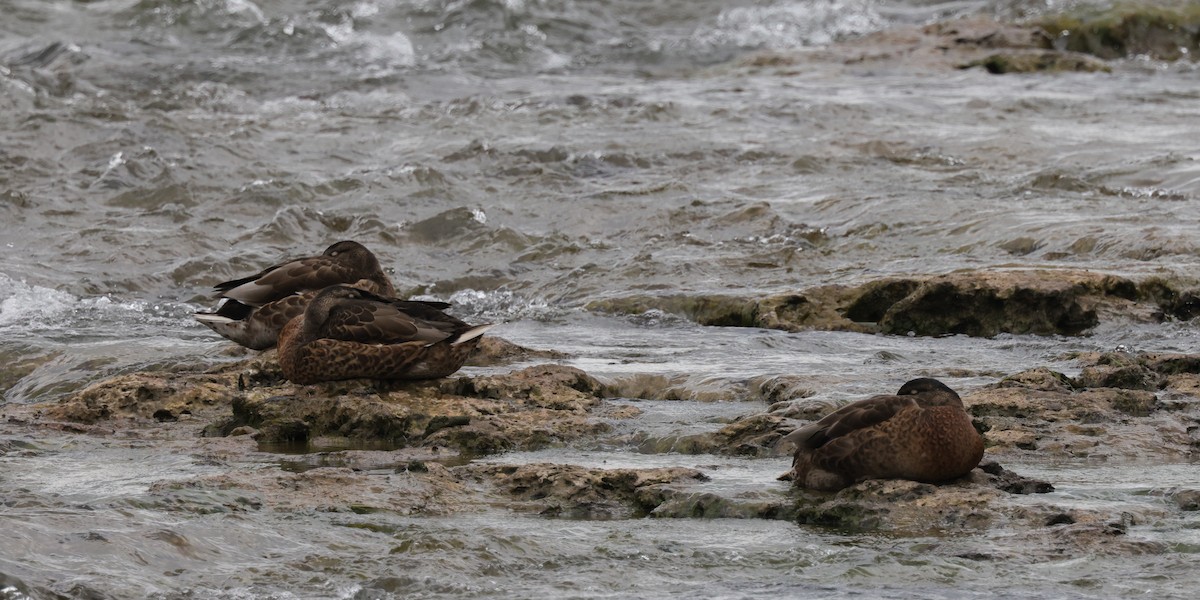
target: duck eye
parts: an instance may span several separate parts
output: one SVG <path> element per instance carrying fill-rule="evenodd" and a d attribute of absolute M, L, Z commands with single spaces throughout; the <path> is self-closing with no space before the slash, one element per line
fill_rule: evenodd
<path fill-rule="evenodd" d="M 330 256 L 337 256 L 339 253 L 339 251 L 335 251 L 331 252 Z"/>

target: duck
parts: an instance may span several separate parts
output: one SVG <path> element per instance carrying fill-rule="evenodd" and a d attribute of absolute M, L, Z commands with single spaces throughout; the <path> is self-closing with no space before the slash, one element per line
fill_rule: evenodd
<path fill-rule="evenodd" d="M 266 350 L 276 346 L 280 331 L 288 322 L 301 314 L 306 306 L 319 290 L 334 284 L 348 284 L 387 297 L 396 296 L 395 289 L 374 254 L 357 241 L 343 240 L 330 245 L 321 255 L 301 258 L 271 266 L 256 274 L 220 283 L 212 289 L 222 302 L 215 312 L 196 312 L 194 318 L 223 337 L 252 350 Z"/>
<path fill-rule="evenodd" d="M 442 311 L 450 306 L 444 302 L 401 300 L 386 297 L 348 285 L 335 285 L 324 288 L 308 303 L 301 315 L 289 321 L 280 334 L 277 358 L 284 377 L 294 383 L 303 385 L 348 379 L 413 380 L 443 378 L 459 370 L 492 324 L 470 325 Z"/>
<path fill-rule="evenodd" d="M 931 378 L 917 378 L 904 383 L 895 395 L 879 395 L 853 402 L 812 423 L 802 426 L 780 440 L 780 445 L 796 444 L 792 470 L 779 478 L 792 481 L 793 487 L 827 491 L 836 491 L 867 479 L 904 479 L 928 483 L 940 483 L 963 477 L 978 465 L 984 453 L 984 440 L 973 425 L 959 395 L 941 381 Z"/>

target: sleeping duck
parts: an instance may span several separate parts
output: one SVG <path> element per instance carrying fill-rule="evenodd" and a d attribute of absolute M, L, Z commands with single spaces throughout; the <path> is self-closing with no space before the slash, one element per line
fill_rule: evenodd
<path fill-rule="evenodd" d="M 254 350 L 264 350 L 275 346 L 281 330 L 286 323 L 302 313 L 305 307 L 318 291 L 330 285 L 349 284 L 388 297 L 396 295 L 393 286 L 374 255 L 365 247 L 355 241 L 340 241 L 328 247 L 321 255 L 302 258 L 271 266 L 254 275 L 217 284 L 213 289 L 223 301 L 216 311 L 195 313 L 196 319 L 227 339 Z"/>
<path fill-rule="evenodd" d="M 984 453 L 984 441 L 974 427 L 958 394 L 936 379 L 918 378 L 905 383 L 895 395 L 880 395 L 853 402 L 815 422 L 799 428 L 782 439 L 779 444 L 796 444 L 792 470 L 780 478 L 792 480 L 793 486 L 821 490 L 838 490 L 866 479 L 904 479 L 932 483 L 948 481 L 965 475 L 978 465 Z"/>
<path fill-rule="evenodd" d="M 384 380 L 413 380 L 445 377 L 460 369 L 490 324 L 473 326 L 443 312 L 449 305 L 441 302 L 407 301 L 383 297 L 368 291 L 344 285 L 326 287 L 316 295 L 300 315 L 285 325 L 279 337 L 278 360 L 285 378 L 298 384 L 361 378 Z"/>

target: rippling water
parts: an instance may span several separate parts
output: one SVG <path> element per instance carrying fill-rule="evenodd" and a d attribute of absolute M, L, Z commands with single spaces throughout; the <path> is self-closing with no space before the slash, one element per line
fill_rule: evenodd
<path fill-rule="evenodd" d="M 0 362 L 0 386 L 6 402 L 46 401 L 112 373 L 228 360 L 228 345 L 191 320 L 212 284 L 349 238 L 373 249 L 404 290 L 453 300 L 462 315 L 508 321 L 496 333 L 521 344 L 570 351 L 573 364 L 614 382 L 659 376 L 697 400 L 744 399 L 747 379 L 789 372 L 809 378 L 818 395 L 834 402 L 888 389 L 917 371 L 938 374 L 965 390 L 1027 367 L 1060 364 L 1064 351 L 1115 348 L 1197 352 L 1192 325 L 1102 326 L 1085 338 L 930 339 L 703 328 L 666 314 L 619 318 L 587 314 L 581 307 L 592 299 L 646 292 L 709 292 L 753 296 L 817 285 L 984 267 L 1071 267 L 1134 275 L 1194 276 L 1198 265 L 1200 162 L 1194 132 L 1200 117 L 1200 71 L 1192 62 L 1119 61 L 1112 73 L 996 77 L 979 70 L 949 71 L 917 63 L 857 61 L 834 41 L 967 14 L 1029 15 L 1066 4 L 1049 0 L 825 0 L 767 1 L 303 0 L 0 0 Z M 894 597 L 995 597 L 994 581 L 1018 579 L 1011 596 L 1099 597 L 1139 592 L 1137 569 L 1180 582 L 1159 598 L 1198 583 L 1172 563 L 1184 554 L 1124 565 L 1103 558 L 1064 565 L 982 567 L 944 553 L 916 564 L 907 556 L 924 541 L 856 540 L 766 522 L 566 522 L 484 515 L 471 519 L 399 519 L 386 526 L 431 541 L 422 553 L 388 554 L 398 533 L 378 538 L 327 515 L 310 521 L 260 514 L 246 522 L 178 514 L 138 500 L 149 483 L 209 470 L 186 450 L 149 452 L 69 438 L 36 440 L 33 464 L 5 457 L 3 520 L 11 526 L 0 551 L 0 597 L 21 598 L 9 582 L 75 596 L 128 596 L 326 597 L 685 594 L 851 596 L 859 589 Z M 752 467 L 772 485 L 775 464 Z M 645 576 L 617 581 L 633 563 Z"/>

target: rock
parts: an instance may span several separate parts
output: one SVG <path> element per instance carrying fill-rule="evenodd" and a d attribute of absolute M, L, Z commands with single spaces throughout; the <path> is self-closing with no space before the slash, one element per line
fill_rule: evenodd
<path fill-rule="evenodd" d="M 603 384 L 577 369 L 558 365 L 539 365 L 501 375 L 408 382 L 345 381 L 298 387 L 283 380 L 270 352 L 239 363 L 219 367 L 208 373 L 159 372 L 123 375 L 104 380 L 57 401 L 36 405 L 11 405 L 4 410 L 10 419 L 24 418 L 44 422 L 67 422 L 72 427 L 92 427 L 108 421 L 190 422 L 208 436 L 251 435 L 261 443 L 307 444 L 313 438 L 332 437 L 390 447 L 441 445 L 473 456 L 514 449 L 535 449 L 607 431 L 611 426 L 591 414 L 610 392 Z"/>
<path fill-rule="evenodd" d="M 899 480 L 869 480 L 833 493 L 795 490 L 796 518 L 801 524 L 825 526 L 848 532 L 877 531 L 893 535 L 935 536 L 982 531 L 1002 526 L 1022 539 L 1019 552 L 1025 560 L 1049 559 L 1060 556 L 1099 552 L 1111 556 L 1166 552 L 1166 544 L 1128 537 L 1129 527 L 1157 521 L 1166 514 L 1156 509 L 1130 510 L 1063 508 L 1050 504 L 1052 498 L 1039 501 L 1007 502 L 1008 493 L 1041 493 L 1050 489 L 1049 484 L 1026 479 L 1007 472 L 997 465 L 986 463 L 957 482 L 935 485 Z"/>
<path fill-rule="evenodd" d="M 1099 10 L 1086 6 L 1069 11 L 1042 17 L 1037 23 L 1045 32 L 1050 46 L 1067 50 L 1082 52 L 1108 59 L 1144 55 L 1161 60 L 1176 60 L 1195 56 L 1200 49 L 1200 7 L 1193 3 L 1176 6 L 1165 6 L 1154 3 L 1127 3 L 1109 6 Z"/>
<path fill-rule="evenodd" d="M 868 480 L 843 489 L 833 494 L 802 489 L 794 490 L 797 521 L 802 524 L 818 525 L 852 531 L 878 530 L 917 535 L 947 530 L 984 530 L 1002 516 L 992 505 L 999 505 L 1004 493 L 992 487 L 976 485 L 963 481 L 940 486 L 903 480 Z"/>
<path fill-rule="evenodd" d="M 615 397 L 651 400 L 684 400 L 704 402 L 728 401 L 730 397 L 745 395 L 747 391 L 742 383 L 709 377 L 697 377 L 685 374 L 640 373 L 622 377 L 607 385 L 608 393 Z"/>
<path fill-rule="evenodd" d="M 984 460 L 971 475 L 974 480 L 1009 493 L 1022 495 L 1048 493 L 1055 490 L 1051 483 L 1021 476 L 1004 468 L 996 462 L 991 460 Z"/>
<path fill-rule="evenodd" d="M 698 492 L 690 493 L 674 492 L 650 512 L 650 516 L 661 518 L 754 518 L 784 520 L 795 520 L 795 513 L 793 503 L 781 494 L 760 493 L 756 494 L 743 494 L 731 498 L 708 492 Z"/>
<path fill-rule="evenodd" d="M 575 368 L 544 364 L 503 375 L 476 377 L 459 377 L 430 381 L 381 384 L 370 382 L 339 382 L 310 386 L 291 386 L 285 395 L 272 395 L 279 389 L 256 390 L 232 401 L 232 417 L 219 425 L 216 433 L 223 434 L 245 425 L 259 430 L 259 441 L 284 442 L 303 442 L 320 435 L 380 441 L 398 446 L 421 445 L 446 446 L 466 454 L 479 455 L 515 449 L 529 450 L 604 431 L 609 427 L 590 418 L 589 411 L 600 404 L 604 389 L 602 384 Z"/>
<path fill-rule="evenodd" d="M 890 308 L 917 291 L 921 284 L 919 280 L 909 279 L 886 279 L 864 285 L 856 291 L 856 295 L 842 313 L 852 321 L 876 323 L 882 320 Z"/>
<path fill-rule="evenodd" d="M 1169 284 L 1154 279 L 1144 294 L 1138 284 L 1126 278 L 1083 271 L 1029 271 L 966 271 L 928 278 L 888 278 L 854 287 L 833 284 L 754 300 L 717 296 L 640 296 L 589 303 L 588 309 L 631 314 L 654 310 L 673 312 L 693 319 L 702 324 L 761 327 L 790 331 L 825 330 L 925 335 L 962 334 L 987 338 L 1002 333 L 1053 335 L 1078 335 L 1100 323 L 1102 318 L 1120 318 L 1151 322 L 1161 320 L 1164 308 L 1158 303 L 1168 296 Z"/>
<path fill-rule="evenodd" d="M 445 466 L 430 462 L 421 470 L 401 470 L 385 473 L 360 471 L 344 467 L 316 467 L 299 472 L 270 469 L 253 469 L 183 480 L 168 480 L 151 485 L 148 493 L 153 503 L 200 514 L 268 510 L 283 512 L 331 512 L 363 514 L 382 511 L 405 515 L 440 515 L 451 514 L 473 505 L 469 491 Z"/>
<path fill-rule="evenodd" d="M 708 435 L 713 453 L 742 456 L 765 457 L 776 455 L 775 448 L 778 441 L 783 437 L 785 429 L 781 427 L 787 420 L 782 416 L 770 414 L 757 414 L 741 418 L 713 433 Z"/>
<path fill-rule="evenodd" d="M 695 296 L 670 295 L 666 296 L 636 296 L 599 300 L 590 302 L 584 307 L 591 311 L 624 314 L 640 314 L 654 309 L 685 316 L 703 325 L 724 326 L 755 326 L 757 306 L 754 302 L 739 298 L 719 295 Z"/>
<path fill-rule="evenodd" d="M 1083 388 L 1114 388 L 1153 391 L 1163 386 L 1166 378 L 1149 367 L 1139 363 L 1135 357 L 1118 353 L 1108 353 L 1099 358 L 1096 364 L 1085 367 L 1075 381 L 1077 386 Z"/>
<path fill-rule="evenodd" d="M 1098 320 L 1094 305 L 1096 296 L 1103 296 L 1106 278 L 1085 273 L 1065 274 L 1042 272 L 983 272 L 966 274 L 953 274 L 924 281 L 911 293 L 887 309 L 879 321 L 880 328 L 885 332 L 902 334 L 910 332 L 920 335 L 964 334 L 974 336 L 990 337 L 999 333 L 1076 335 L 1096 325 Z"/>
<path fill-rule="evenodd" d="M 574 518 L 623 518 L 643 516 L 657 508 L 667 497 L 670 484 L 708 480 L 703 473 L 694 469 L 677 467 L 642 469 L 591 469 L 574 465 L 539 463 L 522 465 L 469 465 L 457 469 L 479 479 L 485 480 L 541 514 Z"/>
<path fill-rule="evenodd" d="M 552 350 L 539 350 L 523 347 L 508 341 L 502 338 L 488 335 L 481 339 L 476 349 L 467 360 L 466 365 L 471 366 L 495 366 L 535 360 L 554 360 L 563 359 L 569 357 L 564 353 Z"/>
<path fill-rule="evenodd" d="M 998 383 L 996 387 L 1016 387 L 1051 392 L 1068 393 L 1074 389 L 1075 383 L 1065 375 L 1043 367 L 1039 367 L 1005 377 Z"/>
<path fill-rule="evenodd" d="M 859 290 L 837 285 L 813 287 L 800 293 L 785 294 L 767 297 L 756 301 L 755 320 L 752 326 L 789 331 L 799 331 L 809 329 L 826 329 L 867 333 L 876 330 L 873 323 L 859 323 L 847 318 L 844 314 L 845 306 L 854 299 Z"/>
<path fill-rule="evenodd" d="M 203 375 L 186 378 L 169 374 L 136 373 L 117 376 L 91 385 L 58 403 L 45 406 L 42 410 L 44 417 L 87 424 L 116 419 L 177 420 L 180 416 L 206 411 L 219 406 L 228 406 L 235 394 L 221 377 Z"/>
<path fill-rule="evenodd" d="M 1200 490 L 1196 489 L 1186 489 L 1173 492 L 1169 496 L 1181 510 L 1188 511 L 1196 511 L 1200 510 Z"/>
<path fill-rule="evenodd" d="M 1042 459 L 1056 455 L 1093 458 L 1121 457 L 1135 459 L 1149 455 L 1172 457 L 1189 457 L 1197 443 L 1191 433 L 1194 429 L 1191 414 L 1197 405 L 1195 393 L 1200 392 L 1200 376 L 1190 372 L 1200 368 L 1191 356 L 1117 353 L 1088 353 L 1075 356 L 1083 364 L 1080 376 L 1073 380 L 1061 374 L 1041 368 L 1012 375 L 992 386 L 973 391 L 963 399 L 969 411 L 982 427 L 990 451 L 1034 451 Z"/>
<path fill-rule="evenodd" d="M 968 62 L 959 67 L 964 69 L 981 67 L 993 74 L 1048 72 L 1111 72 L 1113 68 L 1099 60 L 1080 53 L 1047 50 L 1049 51 L 1030 51 L 998 53 Z M 1016 254 L 1026 254 L 1033 251 L 1032 248 L 1024 252 L 1012 252 Z"/>

